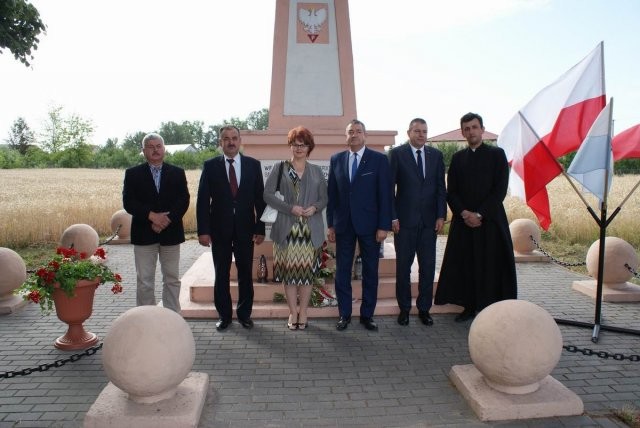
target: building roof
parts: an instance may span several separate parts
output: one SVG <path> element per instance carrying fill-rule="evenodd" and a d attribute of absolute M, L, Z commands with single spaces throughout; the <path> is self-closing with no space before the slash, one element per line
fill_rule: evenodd
<path fill-rule="evenodd" d="M 449 142 L 465 141 L 467 140 L 463 137 L 460 129 L 456 129 L 433 137 L 427 139 L 428 142 L 442 142 L 451 141 Z M 483 141 L 496 141 L 499 135 L 485 130 L 483 137 Z"/>
<path fill-rule="evenodd" d="M 171 154 L 178 152 L 186 151 L 187 152 L 195 152 L 197 151 L 195 147 L 191 144 L 168 144 L 170 145 L 165 145 L 165 152 Z"/>

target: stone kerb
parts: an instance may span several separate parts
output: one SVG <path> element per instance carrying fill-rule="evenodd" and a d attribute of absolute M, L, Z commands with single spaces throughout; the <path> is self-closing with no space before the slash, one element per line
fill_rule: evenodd
<path fill-rule="evenodd" d="M 584 408 L 582 401 L 578 396 L 549 375 L 560 359 L 562 348 L 562 337 L 559 329 L 553 318 L 542 308 L 530 302 L 519 300 L 506 300 L 490 305 L 477 315 L 471 326 L 469 334 L 469 349 L 473 365 L 453 366 L 449 375 L 452 381 L 480 419 L 484 421 L 525 419 L 558 416 L 580 415 Z"/>
<path fill-rule="evenodd" d="M 629 282 L 633 275 L 624 264 L 628 265 L 634 272 L 638 270 L 639 261 L 636 251 L 628 242 L 616 237 L 606 237 L 604 255 L 602 301 L 607 302 L 640 302 L 640 286 Z M 599 266 L 600 240 L 596 240 L 590 247 L 586 256 L 586 264 L 588 273 L 594 280 L 573 281 L 572 288 L 595 299 L 597 294 L 597 278 Z"/>

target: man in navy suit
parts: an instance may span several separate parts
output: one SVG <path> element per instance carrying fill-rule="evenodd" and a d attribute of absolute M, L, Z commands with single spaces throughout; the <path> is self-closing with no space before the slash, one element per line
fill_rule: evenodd
<path fill-rule="evenodd" d="M 181 284 L 179 276 L 180 244 L 185 241 L 184 229 L 182 219 L 189 206 L 190 198 L 184 169 L 164 162 L 165 148 L 163 139 L 158 133 L 146 134 L 142 141 L 143 153 L 147 162 L 126 170 L 123 189 L 123 207 L 132 216 L 131 233 L 131 242 L 134 246 L 134 258 L 137 276 L 137 288 L 136 295 L 137 305 L 155 305 L 155 279 L 156 265 L 159 258 L 163 279 L 162 299 L 164 307 L 180 313 L 179 295 Z"/>
<path fill-rule="evenodd" d="M 377 301 L 379 248 L 386 238 L 391 227 L 392 205 L 392 186 L 388 159 L 384 154 L 365 148 L 366 134 L 365 125 L 358 120 L 353 119 L 346 128 L 346 143 L 349 149 L 331 156 L 328 183 L 328 203 L 326 212 L 328 229 L 328 241 L 336 243 L 336 270 L 335 285 L 340 317 L 336 326 L 337 331 L 346 329 L 351 320 L 352 304 L 351 270 L 357 241 L 362 259 L 362 302 L 360 308 L 360 322 L 369 330 L 378 330 L 373 318 Z"/>
<path fill-rule="evenodd" d="M 410 273 L 416 254 L 419 268 L 418 296 L 416 302 L 419 318 L 423 324 L 429 326 L 433 324 L 433 320 L 429 312 L 432 305 L 435 268 L 437 235 L 443 228 L 447 210 L 444 165 L 442 152 L 426 145 L 428 128 L 425 119 L 417 118 L 411 121 L 408 130 L 409 143 L 391 150 L 390 157 L 392 179 L 395 185 L 395 199 L 393 207 L 393 220 L 392 225 L 396 255 L 396 296 L 400 312 L 397 321 L 402 326 L 409 325 L 409 314 L 412 304 Z"/>
<path fill-rule="evenodd" d="M 263 199 L 264 186 L 261 165 L 258 160 L 240 154 L 241 139 L 239 129 L 231 125 L 220 128 L 219 135 L 219 142 L 224 154 L 206 161 L 200 179 L 197 201 L 197 226 L 199 243 L 204 246 L 211 246 L 215 272 L 214 291 L 214 301 L 219 317 L 216 327 L 218 331 L 225 330 L 231 323 L 233 307 L 230 292 L 230 270 L 233 254 L 238 273 L 238 299 L 236 313 L 238 320 L 244 328 L 253 328 L 251 316 L 254 295 L 252 273 L 254 246 L 262 243 L 265 236 L 265 225 L 259 219 L 266 205 Z"/>

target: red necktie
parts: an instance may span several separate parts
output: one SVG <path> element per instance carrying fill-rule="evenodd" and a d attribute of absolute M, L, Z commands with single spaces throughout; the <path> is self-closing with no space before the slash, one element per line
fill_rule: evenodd
<path fill-rule="evenodd" d="M 226 159 L 229 163 L 229 179 L 232 196 L 235 198 L 238 190 L 238 185 L 234 166 L 233 164 L 234 160 L 232 159 Z"/>

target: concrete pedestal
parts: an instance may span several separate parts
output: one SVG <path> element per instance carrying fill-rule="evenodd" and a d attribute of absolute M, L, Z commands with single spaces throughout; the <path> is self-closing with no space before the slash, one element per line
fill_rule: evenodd
<path fill-rule="evenodd" d="M 640 301 L 640 286 L 634 284 L 630 282 L 619 284 L 614 287 L 603 285 L 602 294 L 602 302 L 636 302 Z M 594 299 L 596 298 L 597 284 L 597 280 L 581 280 L 579 281 L 574 281 L 571 289 L 573 289 L 589 296 Z"/>
<path fill-rule="evenodd" d="M 488 386 L 480 372 L 472 365 L 457 365 L 452 367 L 449 376 L 451 380 L 481 421 L 514 420 L 562 416 L 579 415 L 583 413 L 584 407 L 582 400 L 574 393 L 550 376 L 546 376 L 540 383 L 539 389 L 532 393 L 519 395 L 502 393 Z"/>
<path fill-rule="evenodd" d="M 176 428 L 197 427 L 204 405 L 209 384 L 209 376 L 205 373 L 192 372 L 178 385 L 176 394 L 173 398 L 150 404 L 140 404 L 130 400 L 127 393 L 118 388 L 110 382 L 101 393 L 86 415 L 83 424 L 84 428 L 93 428 L 114 427 L 123 428 L 127 427 L 144 428 Z"/>

